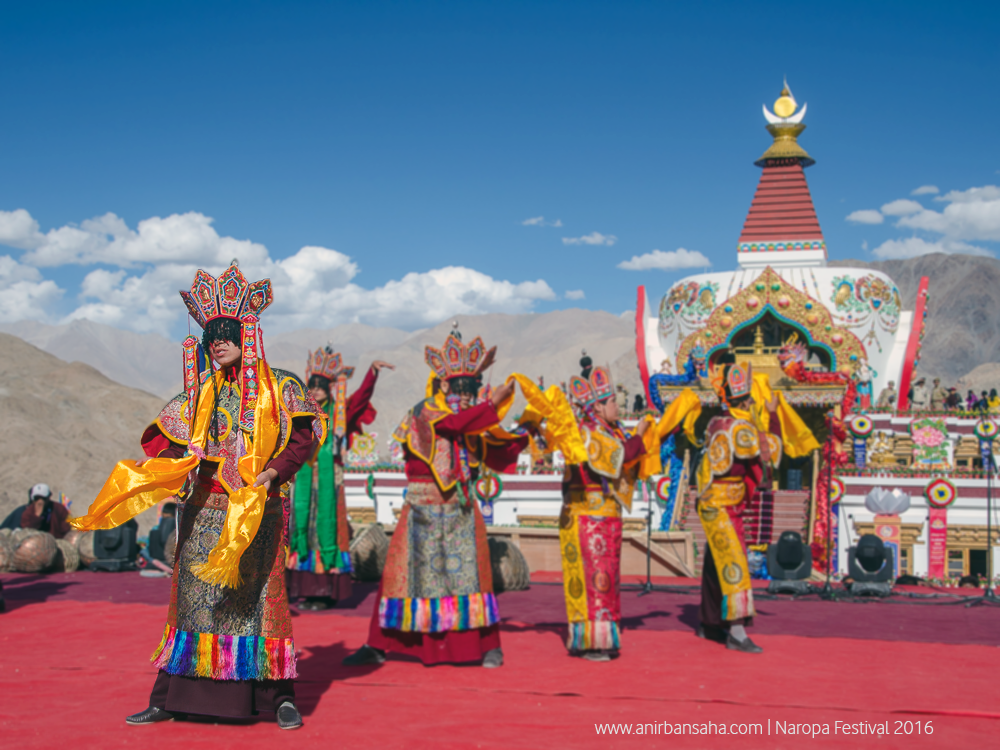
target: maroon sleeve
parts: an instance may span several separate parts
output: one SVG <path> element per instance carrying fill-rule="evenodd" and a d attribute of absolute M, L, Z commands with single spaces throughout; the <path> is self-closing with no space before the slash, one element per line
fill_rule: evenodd
<path fill-rule="evenodd" d="M 273 459 L 269 463 L 267 468 L 277 470 L 277 477 L 271 485 L 280 485 L 290 480 L 303 464 L 311 458 L 318 446 L 318 442 L 312 429 L 312 421 L 315 417 L 307 416 L 293 417 L 289 440 L 285 448 Z"/>
<path fill-rule="evenodd" d="M 362 426 L 372 423 L 377 415 L 377 413 L 370 403 L 378 376 L 378 371 L 373 367 L 369 367 L 360 387 L 348 398 L 346 406 L 346 426 L 347 434 L 358 433 L 362 432 Z"/>
<path fill-rule="evenodd" d="M 769 426 L 769 432 L 774 435 L 780 438 L 782 435 L 781 421 L 776 411 L 775 413 L 770 415 Z"/>
<path fill-rule="evenodd" d="M 491 401 L 486 402 L 450 415 L 435 423 L 435 432 L 443 437 L 452 438 L 464 434 L 484 430 L 499 423 L 499 417 Z"/>
<path fill-rule="evenodd" d="M 141 442 L 144 451 L 149 458 L 179 458 L 183 456 L 187 448 L 183 445 L 169 440 L 155 423 L 149 426 L 142 435 Z"/>
<path fill-rule="evenodd" d="M 628 464 L 636 460 L 641 457 L 647 452 L 642 437 L 638 435 L 634 435 L 626 440 L 624 444 L 624 463 Z"/>
<path fill-rule="evenodd" d="M 485 462 L 488 467 L 498 473 L 511 473 L 515 471 L 518 457 L 524 450 L 528 444 L 529 436 L 525 435 L 513 440 L 504 442 L 500 444 L 487 443 Z"/>
<path fill-rule="evenodd" d="M 54 502 L 52 508 L 52 513 L 50 519 L 50 533 L 57 539 L 62 539 L 72 528 L 68 521 L 69 513 L 68 509 L 60 503 Z"/>

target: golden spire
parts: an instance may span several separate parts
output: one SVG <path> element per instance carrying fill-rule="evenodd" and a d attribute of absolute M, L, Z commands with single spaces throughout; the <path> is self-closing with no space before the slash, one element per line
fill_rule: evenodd
<path fill-rule="evenodd" d="M 773 104 L 773 114 L 763 105 L 764 115 L 768 122 L 767 129 L 774 138 L 773 145 L 754 163 L 758 166 L 765 166 L 768 161 L 794 159 L 799 161 L 803 167 L 810 166 L 816 162 L 797 142 L 797 138 L 807 127 L 801 121 L 806 113 L 806 104 L 797 113 L 798 106 L 786 80 L 778 98 Z"/>

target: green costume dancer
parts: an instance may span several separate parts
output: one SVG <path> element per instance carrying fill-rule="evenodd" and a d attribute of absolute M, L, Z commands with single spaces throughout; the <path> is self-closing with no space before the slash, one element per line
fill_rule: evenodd
<path fill-rule="evenodd" d="M 295 477 L 291 503 L 290 544 L 286 576 L 290 599 L 305 598 L 299 608 L 317 610 L 331 607 L 351 594 L 350 526 L 348 521 L 344 488 L 343 452 L 348 448 L 351 434 L 362 433 L 362 426 L 373 421 L 376 414 L 370 403 L 379 371 L 384 367 L 395 369 L 392 365 L 379 361 L 373 363 L 359 389 L 347 398 L 346 383 L 353 374 L 353 368 L 344 368 L 341 355 L 328 346 L 317 350 L 309 356 L 306 371 L 309 392 L 328 416 L 328 430 L 326 439 L 312 459 L 301 467 Z"/>

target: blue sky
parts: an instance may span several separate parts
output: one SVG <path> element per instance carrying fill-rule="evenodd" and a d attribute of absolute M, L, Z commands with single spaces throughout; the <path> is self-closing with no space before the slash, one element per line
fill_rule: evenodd
<path fill-rule="evenodd" d="M 619 313 L 631 307 L 642 282 L 656 295 L 690 270 L 621 271 L 618 263 L 655 250 L 701 252 L 717 271 L 735 266 L 735 245 L 760 173 L 753 163 L 770 143 L 759 107 L 773 102 L 786 75 L 798 101 L 809 104 L 802 144 L 818 162 L 807 174 L 831 257 L 872 259 L 936 250 L 995 253 L 1000 239 L 1000 194 L 969 189 L 1000 184 L 997 4 L 839 3 L 827 7 L 633 2 L 423 3 L 112 2 L 58 3 L 41 1 L 0 7 L 0 70 L 6 106 L 0 125 L 0 212 L 0 318 L 58 321 L 74 316 L 177 336 L 186 326 L 175 291 L 198 263 L 215 268 L 237 250 L 250 270 L 282 277 L 279 328 L 357 320 L 412 328 L 468 311 L 543 311 L 579 305 Z M 597 231 L 615 244 L 564 244 Z M 86 224 L 111 212 L 119 223 Z M 547 226 L 522 224 L 543 215 Z"/>

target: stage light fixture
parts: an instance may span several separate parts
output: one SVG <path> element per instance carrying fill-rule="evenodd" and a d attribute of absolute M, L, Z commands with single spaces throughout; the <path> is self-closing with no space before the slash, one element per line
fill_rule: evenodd
<path fill-rule="evenodd" d="M 894 560 L 892 548 L 886 547 L 878 536 L 871 534 L 865 534 L 860 537 L 857 545 L 848 549 L 849 574 L 852 579 L 849 589 L 852 595 L 868 595 L 887 596 L 891 594 L 894 575 Z"/>
<path fill-rule="evenodd" d="M 788 593 L 800 595 L 810 593 L 810 587 L 806 580 L 810 575 L 812 564 L 811 549 L 802 542 L 801 534 L 794 531 L 786 531 L 781 534 L 777 543 L 768 544 L 767 555 L 768 571 L 772 578 L 767 589 L 769 593 Z"/>
<path fill-rule="evenodd" d="M 138 525 L 134 519 L 131 519 L 117 528 L 94 531 L 94 552 L 96 559 L 90 564 L 89 569 L 93 571 L 114 572 L 132 571 L 137 569 L 136 562 L 138 551 L 137 537 Z"/>

